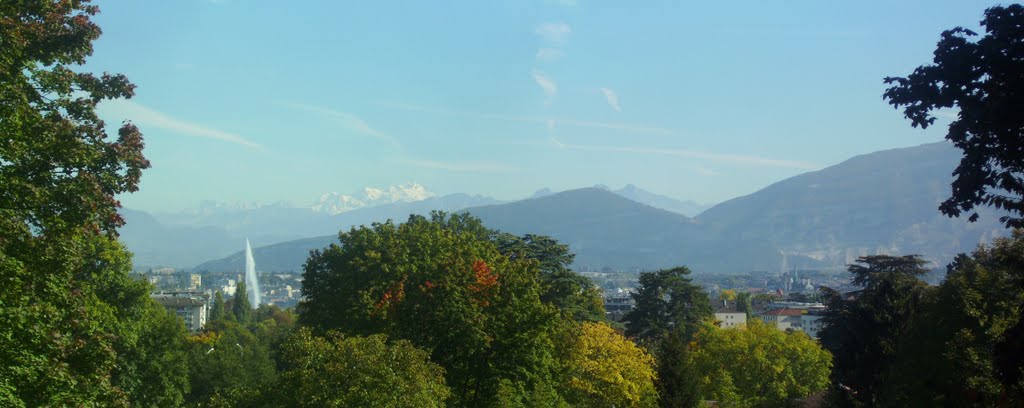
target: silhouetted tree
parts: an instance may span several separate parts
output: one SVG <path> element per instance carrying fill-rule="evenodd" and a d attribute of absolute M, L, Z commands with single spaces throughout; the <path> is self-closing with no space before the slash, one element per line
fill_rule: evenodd
<path fill-rule="evenodd" d="M 852 283 L 863 289 L 849 294 L 841 294 L 829 288 L 822 288 L 823 295 L 827 300 L 828 309 L 823 318 L 823 326 L 819 333 L 821 345 L 834 355 L 832 379 L 837 386 L 848 387 L 855 399 L 870 406 L 889 405 L 880 399 L 880 392 L 891 364 L 896 358 L 909 327 L 917 315 L 926 284 L 916 277 L 927 273 L 926 262 L 916 255 L 902 256 L 876 255 L 858 258 L 857 264 L 850 265 L 848 270 L 853 274 Z"/>
<path fill-rule="evenodd" d="M 884 83 L 895 84 L 884 92 L 883 98 L 896 108 L 903 107 L 904 115 L 916 127 L 926 128 L 934 123 L 936 109 L 959 108 L 958 118 L 950 124 L 946 138 L 963 151 L 964 155 L 954 173 L 951 196 L 940 205 L 941 212 L 950 216 L 958 216 L 963 212 L 972 212 L 977 205 L 989 205 L 1009 211 L 1010 215 L 1002 217 L 1001 221 L 1010 227 L 1024 227 L 1024 202 L 1021 197 L 1024 192 L 1024 114 L 1024 50 L 1024 5 L 1014 4 L 1006 7 L 1000 6 L 987 9 L 981 25 L 985 27 L 986 35 L 972 42 L 975 32 L 959 27 L 943 32 L 934 54 L 933 64 L 921 66 L 906 77 L 886 77 Z M 979 216 L 975 211 L 969 218 L 973 222 Z"/>

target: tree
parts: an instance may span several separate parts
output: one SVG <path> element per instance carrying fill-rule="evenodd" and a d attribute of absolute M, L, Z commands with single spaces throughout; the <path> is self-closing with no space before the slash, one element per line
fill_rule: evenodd
<path fill-rule="evenodd" d="M 701 405 L 702 401 L 698 386 L 699 374 L 689 362 L 691 336 L 687 336 L 679 330 L 670 333 L 661 340 L 655 349 L 657 365 L 657 377 L 656 384 L 659 396 L 660 406 L 666 408 L 682 408 L 697 407 Z"/>
<path fill-rule="evenodd" d="M 565 370 L 559 389 L 566 397 L 566 401 L 573 406 L 600 407 L 657 407 L 657 392 L 655 386 L 655 362 L 652 356 L 604 323 L 583 322 L 578 330 L 571 331 L 567 343 L 562 348 L 566 354 L 561 363 Z"/>
<path fill-rule="evenodd" d="M 713 316 L 708 295 L 688 277 L 690 270 L 684 266 L 656 271 L 640 273 L 638 290 L 632 294 L 636 305 L 625 317 L 627 336 L 636 338 L 640 344 L 655 353 L 658 364 L 658 377 L 657 384 L 662 407 L 683 407 L 696 406 L 699 402 L 696 398 L 692 371 L 685 361 L 688 343 L 704 322 Z"/>
<path fill-rule="evenodd" d="M 130 395 L 133 405 L 153 407 L 169 407 L 182 405 L 189 390 L 186 337 L 188 333 L 182 320 L 176 315 L 155 302 L 150 302 L 144 318 L 137 322 L 135 332 L 123 342 L 122 348 L 118 350 L 118 365 L 114 372 L 113 382 L 117 387 Z"/>
<path fill-rule="evenodd" d="M 578 321 L 605 321 L 605 312 L 600 289 L 596 287 L 590 279 L 572 271 L 569 267 L 572 263 L 575 255 L 569 252 L 569 247 L 550 237 L 531 234 L 527 234 L 521 237 L 505 233 L 500 233 L 495 236 L 496 245 L 501 253 L 513 259 L 529 259 L 539 262 L 542 293 L 541 300 L 558 308 L 561 312 Z"/>
<path fill-rule="evenodd" d="M 736 307 L 737 311 L 746 313 L 746 316 L 749 321 L 753 316 L 752 295 L 748 292 L 742 292 L 737 295 L 736 302 Z"/>
<path fill-rule="evenodd" d="M 329 332 L 326 337 L 315 337 L 309 329 L 304 328 L 295 333 L 282 347 L 287 368 L 281 375 L 281 380 L 275 388 L 279 395 L 275 398 L 280 406 L 299 407 L 443 407 L 450 392 L 444 381 L 444 369 L 429 360 L 429 353 L 404 340 L 390 341 L 383 334 L 364 337 L 346 337 L 337 332 Z"/>
<path fill-rule="evenodd" d="M 922 306 L 922 317 L 915 320 L 889 377 L 887 397 L 898 405 L 927 404 L 933 406 L 986 407 L 995 406 L 1024 397 L 1019 382 L 1011 380 L 1004 382 L 1001 374 L 1016 370 L 1002 370 L 998 363 L 999 347 L 1004 341 L 1006 333 L 1019 324 L 1024 293 L 1019 272 L 1024 266 L 1024 240 L 1019 231 L 1011 238 L 998 238 L 989 246 L 981 245 L 969 256 L 961 254 L 947 268 L 946 279 L 926 296 Z"/>
<path fill-rule="evenodd" d="M 225 303 L 222 291 L 218 290 L 215 295 L 215 297 L 210 312 L 209 321 L 218 321 L 226 319 Z"/>
<path fill-rule="evenodd" d="M 218 393 L 227 394 L 257 390 L 272 385 L 276 379 L 277 373 L 267 342 L 253 334 L 248 328 L 239 323 L 231 321 L 218 321 L 210 323 L 203 333 L 189 338 L 187 361 L 189 373 L 190 391 L 185 401 L 192 404 L 206 403 Z"/>
<path fill-rule="evenodd" d="M 130 331 L 134 319 L 141 318 L 148 301 L 144 288 L 126 279 L 130 265 L 125 251 L 116 242 L 116 228 L 122 224 L 115 195 L 135 191 L 142 171 L 150 165 L 142 155 L 142 134 L 129 122 L 120 127 L 117 140 L 110 140 L 94 108 L 101 100 L 132 97 L 134 88 L 124 76 L 107 74 L 100 76 L 75 71 L 92 52 L 92 43 L 100 34 L 100 29 L 91 19 L 99 10 L 84 1 L 38 1 L 0 3 L 0 166 L 0 386 L 0 406 L 36 406 L 106 404 L 123 404 L 128 397 L 110 381 L 122 335 Z"/>
<path fill-rule="evenodd" d="M 892 363 L 896 359 L 909 329 L 917 317 L 927 285 L 916 277 L 928 273 L 924 266 L 927 262 L 915 255 L 903 256 L 876 255 L 858 258 L 857 263 L 849 266 L 848 270 L 853 274 L 852 283 L 862 289 L 846 296 L 827 288 L 823 288 L 823 296 L 828 299 L 828 309 L 822 319 L 823 326 L 819 333 L 821 344 L 832 353 L 834 359 L 833 382 L 852 390 L 852 395 L 861 402 L 870 406 L 886 405 L 893 402 L 882 399 L 882 389 Z"/>
<path fill-rule="evenodd" d="M 912 126 L 926 128 L 935 122 L 934 111 L 942 109 L 959 108 L 958 117 L 950 124 L 946 138 L 963 151 L 963 156 L 954 173 L 951 196 L 940 205 L 940 210 L 951 217 L 974 211 L 977 205 L 988 205 L 1007 210 L 1010 214 L 999 219 L 1007 226 L 1015 228 L 1024 227 L 1024 177 L 1024 114 L 1024 107 L 1024 57 L 1024 5 L 1014 4 L 1006 7 L 998 6 L 987 9 L 981 23 L 987 34 L 973 42 L 978 33 L 959 27 L 943 32 L 934 54 L 933 64 L 921 66 L 906 77 L 887 77 L 884 82 L 893 85 L 884 92 L 883 98 L 896 108 L 903 107 L 904 116 L 911 121 Z M 969 219 L 974 222 L 979 216 L 975 211 Z"/>
<path fill-rule="evenodd" d="M 624 318 L 627 329 L 625 335 L 638 338 L 642 344 L 650 346 L 656 344 L 672 331 L 681 330 L 685 338 L 695 333 L 702 321 L 712 316 L 712 311 L 707 293 L 688 278 L 690 270 L 686 266 L 641 273 L 637 290 L 632 296 L 636 305 Z"/>
<path fill-rule="evenodd" d="M 247 289 L 244 280 L 239 280 L 237 284 L 236 291 L 233 299 L 232 310 L 235 320 L 244 325 L 249 322 L 252 311 L 252 308 L 247 295 Z"/>
<path fill-rule="evenodd" d="M 558 400 L 553 385 L 554 366 L 552 334 L 558 311 L 540 301 L 538 262 L 525 259 L 510 259 L 499 252 L 492 238 L 493 232 L 485 228 L 479 220 L 466 214 L 449 215 L 435 211 L 430 218 L 411 215 L 406 223 L 398 225 L 391 222 L 353 229 L 339 235 L 340 244 L 312 252 L 305 266 L 303 290 L 304 299 L 299 305 L 299 321 L 319 334 L 335 329 L 349 336 L 387 335 L 390 339 L 403 339 L 431 352 L 431 359 L 445 369 L 446 380 L 452 391 L 451 404 L 457 406 L 509 405 L 513 406 L 552 405 Z"/>
<path fill-rule="evenodd" d="M 814 341 L 802 332 L 785 333 L 757 320 L 752 320 L 744 327 L 725 329 L 709 324 L 702 327 L 695 336 L 686 355 L 686 363 L 697 375 L 697 393 L 702 400 L 715 400 L 722 406 L 747 407 L 773 407 L 786 406 L 795 400 L 806 397 L 827 387 L 831 365 L 831 356 Z"/>

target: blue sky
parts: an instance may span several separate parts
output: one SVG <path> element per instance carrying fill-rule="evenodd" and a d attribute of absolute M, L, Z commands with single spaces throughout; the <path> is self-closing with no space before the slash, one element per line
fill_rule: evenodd
<path fill-rule="evenodd" d="M 883 76 L 906 74 L 929 60 L 941 31 L 959 25 L 975 28 L 989 2 L 959 1 L 764 2 L 602 1 L 301 1 L 182 0 L 167 2 L 133 1 L 97 2 L 103 12 L 95 19 L 105 30 L 86 69 L 125 73 L 138 87 L 135 99 L 102 104 L 101 113 L 111 126 L 130 118 L 143 130 L 153 167 L 144 174 L 140 192 L 121 198 L 126 207 L 160 212 L 196 206 L 200 200 L 309 204 L 324 192 L 416 182 L 439 194 L 464 192 L 515 200 L 545 186 L 557 190 L 602 184 L 618 187 L 628 182 L 673 197 L 711 203 L 747 194 L 787 177 L 833 165 L 857 154 L 942 140 L 944 128 L 915 129 L 881 99 Z"/>

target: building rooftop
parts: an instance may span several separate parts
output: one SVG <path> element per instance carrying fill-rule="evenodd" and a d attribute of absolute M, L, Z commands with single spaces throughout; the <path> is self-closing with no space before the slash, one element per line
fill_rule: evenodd
<path fill-rule="evenodd" d="M 807 310 L 782 308 L 783 309 L 776 309 L 763 312 L 761 315 L 766 316 L 799 316 L 805 314 Z"/>
<path fill-rule="evenodd" d="M 186 306 L 201 306 L 205 304 L 203 300 L 194 298 L 182 297 L 154 297 L 153 299 L 158 303 L 166 307 L 169 306 L 173 307 Z"/>

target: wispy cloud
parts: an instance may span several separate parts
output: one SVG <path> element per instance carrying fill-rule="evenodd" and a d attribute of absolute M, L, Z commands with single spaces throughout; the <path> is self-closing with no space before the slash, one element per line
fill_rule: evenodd
<path fill-rule="evenodd" d="M 103 103 L 104 107 L 110 109 L 120 116 L 144 127 L 154 127 L 189 136 L 212 139 L 237 144 L 251 148 L 262 149 L 264 146 L 236 134 L 216 129 L 199 124 L 175 118 L 149 108 L 134 102 L 125 100 L 114 100 Z"/>
<path fill-rule="evenodd" d="M 607 88 L 599 88 L 609 106 L 617 112 L 621 112 L 621 108 L 619 104 L 618 96 L 614 90 Z"/>
<path fill-rule="evenodd" d="M 588 151 L 618 152 L 661 155 L 703 160 L 736 165 L 777 167 L 807 170 L 816 169 L 820 166 L 805 162 L 770 158 L 748 155 L 717 153 L 685 149 L 652 148 L 642 147 L 608 146 L 584 145 L 569 144 L 561 142 L 556 139 L 552 139 L 556 147 L 567 149 Z"/>
<path fill-rule="evenodd" d="M 314 113 L 330 118 L 347 130 L 385 140 L 393 143 L 397 143 L 391 136 L 370 126 L 367 122 L 355 115 L 350 113 L 338 111 L 323 107 L 298 103 L 286 102 L 277 102 L 278 105 Z"/>
<path fill-rule="evenodd" d="M 494 173 L 504 173 L 517 171 L 517 168 L 497 163 L 483 162 L 447 162 L 423 160 L 402 160 L 401 163 L 412 166 L 417 167 L 450 171 L 455 172 Z"/>
<path fill-rule="evenodd" d="M 561 50 L 554 48 L 543 47 L 538 50 L 535 56 L 536 59 L 542 61 L 553 61 L 563 58 L 564 54 Z"/>
<path fill-rule="evenodd" d="M 566 44 L 568 42 L 568 38 L 572 31 L 570 26 L 561 22 L 553 22 L 551 23 L 545 23 L 538 25 L 535 29 L 535 34 L 542 38 L 543 41 L 548 44 L 557 46 Z"/>
<path fill-rule="evenodd" d="M 538 71 L 534 71 L 532 74 L 534 80 L 544 93 L 546 97 L 545 104 L 549 105 L 553 100 L 557 94 L 558 89 L 555 81 L 542 72 Z"/>
<path fill-rule="evenodd" d="M 591 121 L 566 118 L 556 118 L 533 116 L 472 112 L 426 107 L 416 105 L 396 103 L 385 103 L 381 106 L 397 109 L 436 114 L 469 117 L 473 118 L 519 122 L 536 123 L 551 129 L 557 126 L 565 126 L 619 130 L 624 132 L 650 134 L 665 136 L 677 135 L 677 132 L 670 129 L 660 127 L 625 123 Z"/>

